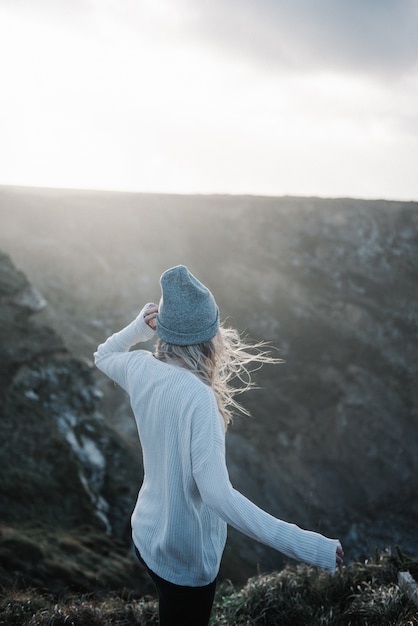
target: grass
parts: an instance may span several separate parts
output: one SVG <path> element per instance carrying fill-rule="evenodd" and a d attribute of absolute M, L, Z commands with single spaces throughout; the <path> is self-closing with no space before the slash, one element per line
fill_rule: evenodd
<path fill-rule="evenodd" d="M 145 597 L 139 600 L 132 600 L 122 595 L 109 594 L 103 597 L 95 596 L 68 596 L 57 602 L 48 596 L 39 596 L 33 591 L 29 590 L 25 592 L 13 592 L 1 603 L 0 612 L 0 624 L 11 626 L 80 626 L 100 626 L 107 625 L 118 626 L 137 625 L 158 625 L 157 606 L 156 600 L 150 597 Z"/>
<path fill-rule="evenodd" d="M 57 598 L 69 593 L 81 596 L 116 589 L 127 589 L 132 597 L 139 598 L 153 589 L 152 583 L 135 558 L 122 542 L 93 528 L 78 528 L 73 531 L 66 529 L 51 530 L 42 526 L 26 529 L 0 525 L 0 589 L 3 588 L 5 597 L 10 595 L 9 589 L 13 589 L 16 594 L 27 594 L 28 588 L 37 588 L 34 597 L 38 599 L 43 595 Z"/>
<path fill-rule="evenodd" d="M 375 562 L 358 563 L 332 575 L 304 565 L 285 569 L 280 573 L 263 575 L 249 580 L 242 590 L 224 595 L 211 624 L 219 626 L 268 626 L 326 626 L 330 625 L 349 626 L 370 626 L 418 624 L 418 609 L 399 589 L 397 583 L 397 573 L 400 567 L 405 567 L 407 560 L 400 553 L 395 557 L 378 555 Z"/>
<path fill-rule="evenodd" d="M 418 559 L 410 559 L 399 551 L 394 555 L 389 553 L 377 554 L 374 562 L 356 563 L 332 575 L 305 565 L 285 568 L 282 572 L 260 575 L 249 580 L 243 588 L 236 590 L 230 583 L 222 583 L 217 592 L 210 626 L 385 626 L 418 626 L 418 608 L 400 590 L 397 584 L 398 570 L 407 569 L 416 576 L 418 572 Z M 150 596 L 135 599 L 127 590 L 118 593 L 71 595 L 57 597 L 52 594 L 42 594 L 32 589 L 8 589 L 0 597 L 0 625 L 17 626 L 141 626 L 158 624 L 156 600 Z"/>

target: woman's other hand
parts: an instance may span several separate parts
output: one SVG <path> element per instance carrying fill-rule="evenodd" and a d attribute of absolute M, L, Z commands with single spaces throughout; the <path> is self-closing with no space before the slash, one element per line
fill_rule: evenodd
<path fill-rule="evenodd" d="M 336 563 L 338 567 L 342 567 L 344 554 L 343 550 L 341 546 L 338 546 L 336 552 Z"/>
<path fill-rule="evenodd" d="M 156 317 L 158 313 L 158 305 L 154 303 L 150 303 L 144 306 L 144 312 L 143 316 L 146 323 L 151 329 L 155 331 L 156 329 Z"/>

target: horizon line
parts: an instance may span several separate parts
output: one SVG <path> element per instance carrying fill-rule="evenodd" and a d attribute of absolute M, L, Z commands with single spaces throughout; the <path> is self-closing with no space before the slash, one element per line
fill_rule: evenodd
<path fill-rule="evenodd" d="M 405 202 L 417 203 L 418 199 L 393 197 L 371 196 L 332 195 L 328 196 L 320 194 L 293 194 L 289 193 L 277 194 L 271 194 L 256 192 L 187 192 L 153 191 L 146 191 L 135 189 L 100 188 L 90 187 L 63 187 L 51 185 L 46 186 L 40 185 L 33 185 L 0 183 L 0 189 L 11 189 L 44 191 L 78 193 L 97 193 L 114 194 L 147 195 L 171 196 L 184 197 L 228 197 L 235 198 L 244 197 L 272 199 L 277 198 L 290 198 L 336 200 L 344 200 L 398 202 L 407 203 Z"/>

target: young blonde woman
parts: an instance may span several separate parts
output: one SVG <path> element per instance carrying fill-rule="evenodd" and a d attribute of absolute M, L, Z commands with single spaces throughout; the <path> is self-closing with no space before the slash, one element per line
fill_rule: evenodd
<path fill-rule="evenodd" d="M 230 378 L 248 376 L 248 364 L 273 361 L 263 350 L 246 346 L 234 330 L 222 328 L 219 322 L 219 311 L 212 293 L 183 264 L 165 271 L 160 280 L 162 296 L 159 304 L 147 303 L 134 321 L 98 347 L 95 357 L 96 366 L 128 393 L 136 421 L 143 454 L 144 478 L 131 519 L 133 540 L 138 556 L 155 583 L 159 599 L 160 626 L 206 626 L 209 621 L 220 563 L 226 540 L 227 524 L 293 558 L 313 564 L 333 572 L 342 563 L 343 553 L 340 542 L 275 518 L 255 505 L 231 486 L 225 461 L 225 433 L 233 409 L 239 407 L 234 396 L 238 391 L 229 384 Z M 156 351 L 130 350 L 134 345 L 152 338 L 157 333 Z"/>

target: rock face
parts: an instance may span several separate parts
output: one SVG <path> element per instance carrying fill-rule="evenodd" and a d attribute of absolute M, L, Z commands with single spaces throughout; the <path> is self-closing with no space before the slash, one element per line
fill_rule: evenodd
<path fill-rule="evenodd" d="M 39 316 L 53 326 L 77 354 L 88 359 L 99 342 L 132 319 L 144 302 L 159 299 L 158 278 L 165 268 L 183 262 L 213 290 L 224 318 L 256 339 L 265 339 L 278 347 L 284 364 L 265 367 L 253 376 L 261 388 L 242 398 L 254 417 L 236 419 L 228 434 L 228 462 L 233 485 L 276 516 L 342 539 L 348 561 L 372 555 L 374 550 L 399 543 L 403 550 L 417 554 L 418 488 L 418 364 L 418 203 L 307 198 L 193 197 L 6 189 L 0 190 L 0 219 L 7 227 L 0 232 L 0 247 L 9 252 L 51 305 Z M 282 566 L 282 557 L 231 530 L 224 561 L 224 575 L 239 581 L 257 570 Z M 131 442 L 137 437 L 125 396 L 97 372 L 95 380 L 103 395 L 98 405 L 107 422 Z M 112 526 L 112 504 L 101 487 L 98 492 L 110 506 L 97 499 L 94 516 L 101 510 Z M 71 418 L 65 419 L 59 434 L 70 445 Z M 39 395 L 33 382 L 38 374 L 21 372 L 20 379 Z M 72 452 L 82 459 L 83 439 Z M 96 455 L 97 477 L 103 461 Z M 93 500 L 84 489 L 90 507 Z"/>
<path fill-rule="evenodd" d="M 241 423 L 231 452 L 235 476 L 239 478 L 239 469 L 257 461 L 252 474 L 259 478 L 252 492 L 259 492 L 275 513 L 296 520 L 305 527 L 316 528 L 330 535 L 342 535 L 349 558 L 360 558 L 372 552 L 375 545 L 381 547 L 399 542 L 416 553 L 418 546 L 413 529 L 417 519 L 418 424 L 417 356 L 418 352 L 418 206 L 414 204 L 379 203 L 354 201 L 289 200 L 285 210 L 273 216 L 273 208 L 256 221 L 260 230 L 251 233 L 263 251 L 266 261 L 260 273 L 260 255 L 254 254 L 256 271 L 262 280 L 252 280 L 261 309 L 269 311 L 263 320 L 265 336 L 271 328 L 279 336 L 286 363 L 259 380 L 267 387 L 269 418 L 263 417 L 263 426 L 247 421 Z M 239 292 L 246 288 L 237 266 L 230 275 Z M 251 332 L 256 333 L 257 320 L 246 318 Z M 250 398 L 252 412 L 257 415 L 258 399 Z M 243 309 L 251 310 L 249 298 Z"/>
<path fill-rule="evenodd" d="M 124 485 L 127 469 L 131 470 L 137 458 L 108 426 L 97 409 L 99 395 L 93 381 L 90 367 L 70 354 L 56 332 L 32 322 L 32 316 L 45 306 L 45 301 L 4 253 L 0 253 L 0 376 L 1 383 L 0 446 L 1 462 L 0 491 L 0 583 L 5 584 L 24 582 L 54 590 L 68 588 L 86 591 L 123 586 L 141 587 L 142 575 L 129 551 L 126 539 L 126 520 L 134 499 L 134 492 L 128 493 Z"/>

